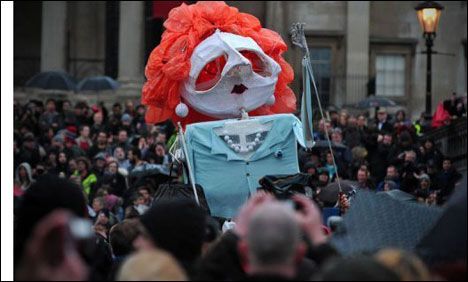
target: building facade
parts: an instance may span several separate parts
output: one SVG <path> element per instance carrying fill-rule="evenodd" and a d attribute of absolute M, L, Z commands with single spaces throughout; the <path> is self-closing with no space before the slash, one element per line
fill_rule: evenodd
<path fill-rule="evenodd" d="M 305 23 L 306 34 L 323 103 L 340 106 L 353 104 L 369 95 L 386 96 L 404 105 L 411 111 L 413 117 L 424 111 L 426 79 L 426 55 L 422 53 L 426 47 L 414 8 L 419 2 L 414 1 L 228 1 L 226 2 L 258 17 L 264 26 L 280 33 L 290 47 L 285 56 L 295 70 L 293 89 L 298 96 L 301 91 L 301 51 L 291 46 L 288 38 L 290 25 L 295 22 Z M 149 53 L 158 43 L 163 30 L 162 23 L 172 1 L 126 1 L 116 2 L 97 1 L 91 2 L 69 1 L 32 1 L 14 3 L 14 48 L 15 84 L 19 94 L 26 80 L 37 72 L 49 70 L 65 70 L 78 79 L 95 75 L 108 75 L 120 81 L 123 86 L 118 92 L 118 96 L 138 99 L 144 80 L 144 69 Z M 465 1 L 442 1 L 444 7 L 433 49 L 440 53 L 432 56 L 432 80 L 433 112 L 438 101 L 448 98 L 454 92 L 464 96 L 466 92 L 466 67 L 467 8 Z"/>

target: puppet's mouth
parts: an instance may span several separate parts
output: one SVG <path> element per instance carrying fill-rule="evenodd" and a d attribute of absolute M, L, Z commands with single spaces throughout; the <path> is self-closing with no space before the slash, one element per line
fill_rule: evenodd
<path fill-rule="evenodd" d="M 239 84 L 234 86 L 231 92 L 231 94 L 241 94 L 248 89 L 245 85 L 241 84 Z"/>

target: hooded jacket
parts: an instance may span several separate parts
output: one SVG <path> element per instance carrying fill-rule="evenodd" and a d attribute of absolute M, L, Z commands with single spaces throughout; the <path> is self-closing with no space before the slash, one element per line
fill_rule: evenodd
<path fill-rule="evenodd" d="M 32 171 L 31 167 L 28 162 L 24 162 L 20 164 L 16 170 L 15 175 L 15 181 L 18 182 L 21 187 L 22 190 L 24 191 L 28 189 L 35 181 L 32 177 Z M 28 183 L 25 182 L 20 180 L 19 173 L 19 169 L 22 167 L 24 167 L 26 171 L 28 180 Z"/>

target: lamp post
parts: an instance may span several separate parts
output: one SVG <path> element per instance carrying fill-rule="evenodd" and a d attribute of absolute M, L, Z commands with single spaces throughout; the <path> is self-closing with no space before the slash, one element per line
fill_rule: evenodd
<path fill-rule="evenodd" d="M 426 84 L 426 114 L 432 115 L 431 75 L 431 61 L 433 41 L 436 36 L 436 31 L 439 21 L 442 9 L 443 10 L 443 6 L 433 1 L 426 1 L 416 6 L 415 9 L 417 12 L 418 19 L 423 30 L 423 36 L 426 40 L 426 45 L 427 49 L 425 53 L 427 54 L 427 61 Z"/>

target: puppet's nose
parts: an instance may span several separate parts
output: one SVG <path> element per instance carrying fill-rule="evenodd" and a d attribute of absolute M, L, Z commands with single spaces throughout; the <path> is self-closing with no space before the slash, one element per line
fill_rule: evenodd
<path fill-rule="evenodd" d="M 251 72 L 251 68 L 250 64 L 244 63 L 242 64 L 240 64 L 233 67 L 228 71 L 227 76 L 234 77 L 242 77 L 250 73 Z"/>

